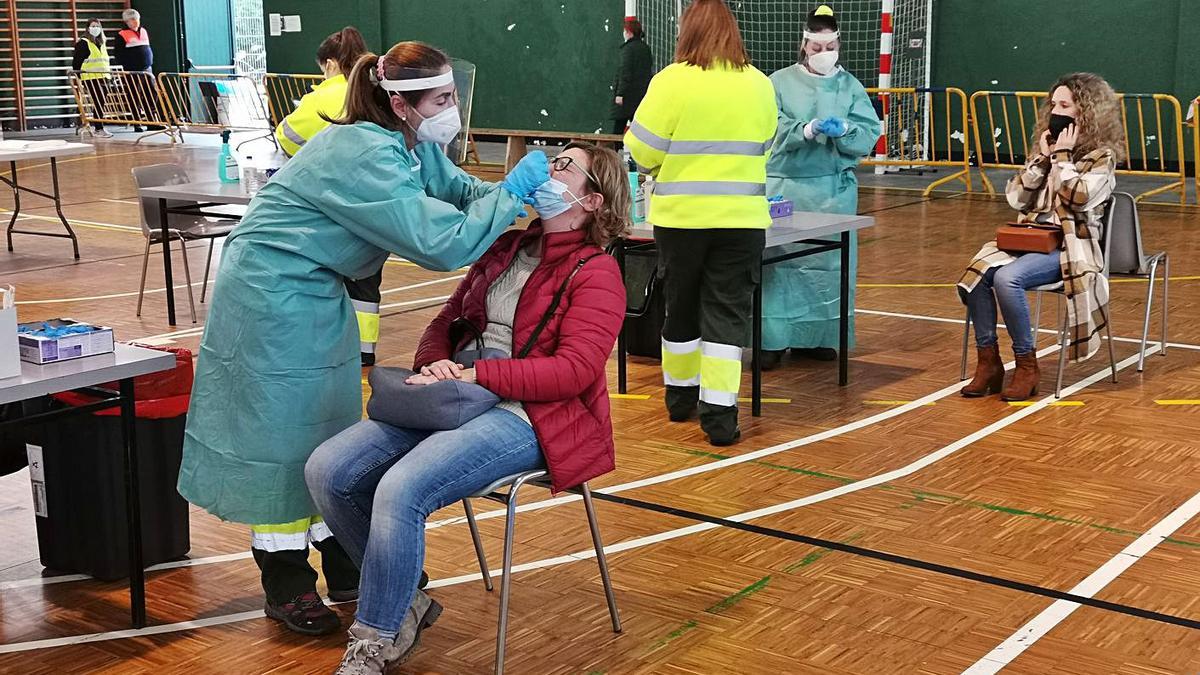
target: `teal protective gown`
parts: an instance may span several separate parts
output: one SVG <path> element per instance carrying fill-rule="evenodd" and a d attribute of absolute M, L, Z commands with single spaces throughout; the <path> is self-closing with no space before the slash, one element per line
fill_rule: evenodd
<path fill-rule="evenodd" d="M 771 74 L 780 113 L 779 127 L 768 165 L 768 195 L 780 195 L 794 202 L 794 210 L 848 214 L 857 213 L 857 180 L 854 172 L 859 160 L 873 149 L 881 131 L 881 124 L 863 85 L 840 67 L 828 77 L 813 75 L 803 65 L 795 64 Z M 834 251 L 767 266 L 763 273 L 763 349 L 772 350 L 825 347 L 838 348 L 838 327 L 840 311 L 840 254 Z M 850 130 L 843 138 L 832 139 L 819 134 L 811 141 L 804 136 L 804 126 L 811 120 L 837 116 L 848 121 Z M 854 345 L 854 285 L 857 267 L 857 235 L 851 234 L 849 344 Z"/>
<path fill-rule="evenodd" d="M 525 208 L 519 199 L 498 185 L 481 182 L 454 166 L 435 144 L 420 144 L 410 153 L 402 135 L 367 122 L 348 126 L 333 125 L 316 136 L 265 185 L 225 245 L 199 355 L 178 486 L 181 496 L 223 519 L 252 524 L 285 523 L 316 514 L 303 475 L 305 462 L 317 445 L 362 419 L 362 393 L 358 328 L 342 278 L 362 278 L 378 270 L 391 251 L 433 270 L 452 270 L 475 261 Z"/>

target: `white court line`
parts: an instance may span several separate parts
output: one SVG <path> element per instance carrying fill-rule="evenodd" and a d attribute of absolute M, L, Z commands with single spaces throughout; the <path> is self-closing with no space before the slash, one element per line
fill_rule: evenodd
<path fill-rule="evenodd" d="M 251 557 L 250 553 L 240 552 L 239 553 L 219 555 L 200 558 L 167 562 L 147 567 L 146 571 L 158 571 L 235 561 Z M 0 591 L 57 584 L 76 581 L 95 580 L 92 576 L 80 574 L 72 574 L 47 577 L 35 577 L 5 582 L 0 582 Z"/>
<path fill-rule="evenodd" d="M 456 281 L 465 278 L 466 274 L 441 278 L 433 280 L 381 291 L 380 294 L 385 295 L 414 289 L 452 281 Z"/>
<path fill-rule="evenodd" d="M 381 310 L 414 305 L 427 304 L 447 300 L 451 296 L 440 296 L 435 297 L 399 302 L 382 305 L 378 308 Z"/>
<path fill-rule="evenodd" d="M 910 475 L 968 446 L 1049 406 L 1056 398 L 1050 395 L 986 427 L 898 469 L 806 497 L 776 505 L 725 517 L 735 522 L 742 522 L 804 507 Z M 233 614 L 146 628 L 73 636 L 0 645 L 0 654 L 174 632 L 264 618 L 261 610 Z M 605 554 L 613 554 L 716 529 L 722 526 L 712 523 L 700 523 L 637 538 L 604 547 Z M 513 566 L 513 573 L 545 568 L 595 558 L 594 548 L 569 554 Z M 1063 396 L 1070 396 L 1110 375 L 1110 368 L 1106 368 L 1064 389 Z M 479 580 L 479 573 L 472 573 L 431 582 L 429 588 L 440 588 Z M 1137 363 L 1137 354 L 1118 363 L 1118 371 Z M 491 570 L 491 576 L 499 576 L 501 570 Z M 1145 351 L 1150 354 L 1157 350 L 1155 345 Z"/>
<path fill-rule="evenodd" d="M 68 298 L 59 298 L 39 300 L 27 300 L 19 301 L 14 304 L 21 305 L 50 304 L 71 303 L 122 298 L 136 296 L 140 293 L 135 291 L 112 294 L 95 296 Z M 165 293 L 166 288 L 149 289 L 145 290 L 145 294 L 149 295 L 152 294 Z M 174 290 L 185 290 L 190 286 L 187 284 L 175 285 Z M 192 282 L 191 287 L 203 286 L 205 282 Z M 215 279 L 208 282 L 210 285 L 215 283 Z"/>
<path fill-rule="evenodd" d="M 919 320 L 931 322 L 955 324 L 960 325 L 965 324 L 965 319 L 956 319 L 923 315 L 890 312 L 875 310 L 860 309 L 856 308 L 855 314 L 871 315 Z M 1193 350 L 1200 350 L 1200 345 L 1183 343 L 1167 342 L 1168 348 L 1179 348 Z M 1112 339 L 1116 342 L 1140 344 L 1141 338 L 1129 338 L 1116 336 Z M 1038 328 L 1039 333 L 1056 335 L 1060 332 L 1056 329 Z M 1147 344 L 1159 342 L 1152 335 L 1147 337 Z M 997 326 L 1007 328 L 1005 324 L 1001 323 Z"/>
<path fill-rule="evenodd" d="M 67 221 L 73 226 L 78 224 L 87 226 L 135 232 L 142 234 L 142 228 L 138 227 L 78 219 L 74 218 L 67 218 Z M 57 216 L 28 215 L 23 217 L 30 219 L 57 223 L 62 224 Z M 8 214 L 12 213 L 12 209 L 6 209 L 0 208 L 0 213 Z"/>
<path fill-rule="evenodd" d="M 136 205 L 140 205 L 139 201 L 133 200 L 119 199 L 105 198 L 101 198 L 100 201 L 123 204 Z"/>
<path fill-rule="evenodd" d="M 1200 494 L 1198 492 L 1069 591 L 1075 595 L 1091 598 L 1178 529 L 1200 513 Z M 965 671 L 962 675 L 990 675 L 997 673 L 1080 607 L 1078 603 L 1065 600 L 1057 600 L 1010 636 L 1003 642 Z"/>

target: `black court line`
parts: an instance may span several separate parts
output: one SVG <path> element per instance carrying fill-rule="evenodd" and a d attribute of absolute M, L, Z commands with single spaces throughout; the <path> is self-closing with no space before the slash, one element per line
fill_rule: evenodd
<path fill-rule="evenodd" d="M 1150 610 L 1088 597 L 986 574 L 819 538 L 732 520 L 636 499 L 593 491 L 593 498 L 637 508 L 766 536 L 833 550 L 882 561 L 977 582 L 1101 609 L 1196 630 L 1200 630 L 1200 621 L 1161 613 Z"/>

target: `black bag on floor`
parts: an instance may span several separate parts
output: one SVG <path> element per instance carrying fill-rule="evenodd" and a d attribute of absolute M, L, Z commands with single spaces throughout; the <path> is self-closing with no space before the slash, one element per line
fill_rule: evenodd
<path fill-rule="evenodd" d="M 22 427 L 14 425 L 10 427 L 0 427 L 0 476 L 6 475 L 17 472 L 27 466 L 28 462 L 25 444 L 26 437 Z M 22 402 L 0 405 L 0 424 L 20 417 L 22 413 Z"/>
<path fill-rule="evenodd" d="M 630 316 L 625 319 L 626 341 L 627 352 L 631 355 L 656 359 L 661 359 L 661 334 L 665 316 L 665 300 L 657 279 L 657 256 L 629 254 L 625 260 L 625 283 L 627 294 L 627 309 L 629 313 L 642 315 L 637 317 Z"/>

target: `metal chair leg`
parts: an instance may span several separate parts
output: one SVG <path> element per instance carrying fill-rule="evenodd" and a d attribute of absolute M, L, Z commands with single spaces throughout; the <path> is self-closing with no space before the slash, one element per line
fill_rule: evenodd
<path fill-rule="evenodd" d="M 614 632 L 619 634 L 622 630 L 619 615 L 608 569 L 606 558 L 590 491 L 586 483 L 581 486 L 582 496 L 599 568 Z"/>
<path fill-rule="evenodd" d="M 463 505 L 467 519 L 468 524 L 474 547 L 476 552 L 485 589 L 489 592 L 493 591 L 493 585 L 490 577 L 490 573 L 474 513 L 474 511 L 469 499 L 463 499 Z"/>
<path fill-rule="evenodd" d="M 148 263 L 151 246 L 151 239 L 147 236 L 146 246 L 142 263 L 141 277 L 136 314 L 137 317 L 141 317 L 147 273 Z"/>
<path fill-rule="evenodd" d="M 1111 379 L 1114 384 L 1118 383 L 1117 364 L 1115 357 L 1115 351 L 1112 333 L 1110 316 L 1104 316 L 1106 328 L 1106 334 L 1111 367 Z"/>
<path fill-rule="evenodd" d="M 1168 292 L 1170 276 L 1170 262 L 1169 253 L 1164 252 L 1163 257 L 1163 282 L 1162 305 L 1161 309 L 1162 317 L 1162 334 L 1160 354 L 1165 358 L 1168 346 L 1167 332 L 1169 307 L 1168 300 Z"/>
<path fill-rule="evenodd" d="M 186 245 L 186 241 L 183 237 L 179 237 L 185 275 L 185 281 L 187 286 L 187 290 L 192 322 L 193 324 L 197 323 L 197 317 L 195 309 L 195 305 L 189 266 Z"/>
<path fill-rule="evenodd" d="M 204 278 L 200 299 L 200 303 L 204 304 L 206 297 L 207 288 L 210 274 L 212 257 L 215 243 L 215 239 L 210 239 L 210 243 L 206 262 Z"/>
<path fill-rule="evenodd" d="M 1068 316 L 1064 307 L 1059 338 L 1060 338 L 1060 347 L 1056 380 L 1055 399 L 1061 398 L 1062 385 L 1066 361 L 1066 355 L 1069 348 L 1069 337 Z"/>
<path fill-rule="evenodd" d="M 971 328 L 971 322 L 970 309 L 968 308 L 966 312 L 966 318 L 964 324 L 964 329 L 961 360 L 960 380 L 966 380 L 967 378 L 969 339 Z"/>
<path fill-rule="evenodd" d="M 500 602 L 495 663 L 494 671 L 496 675 L 502 675 L 503 672 L 511 579 L 512 553 L 514 541 L 515 521 L 517 513 L 517 496 L 526 479 L 518 478 L 510 488 L 507 499 L 507 507 L 500 598 Z"/>
<path fill-rule="evenodd" d="M 1148 278 L 1148 288 L 1144 306 L 1144 318 L 1142 336 L 1137 368 L 1137 372 L 1143 372 L 1146 345 L 1148 338 L 1153 298 L 1154 284 L 1158 266 L 1159 260 L 1156 258 L 1151 261 Z"/>
<path fill-rule="evenodd" d="M 1035 308 L 1031 318 L 1032 319 L 1031 324 L 1032 338 L 1036 352 L 1036 348 L 1040 323 L 1042 300 L 1043 293 L 1040 291 L 1035 291 Z"/>

